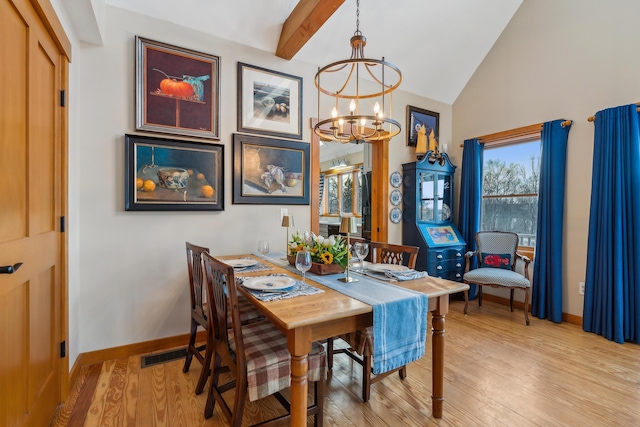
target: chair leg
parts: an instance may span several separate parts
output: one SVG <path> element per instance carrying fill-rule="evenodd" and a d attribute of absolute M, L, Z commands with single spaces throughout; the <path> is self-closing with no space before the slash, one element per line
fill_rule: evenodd
<path fill-rule="evenodd" d="M 399 374 L 400 378 L 404 380 L 407 376 L 407 370 L 406 365 L 403 365 L 399 370 Z"/>
<path fill-rule="evenodd" d="M 528 326 L 530 324 L 529 315 L 528 317 L 529 305 L 529 288 L 525 288 L 524 290 L 525 294 L 524 309 L 526 325 Z"/>
<path fill-rule="evenodd" d="M 482 306 L 482 302 L 483 290 L 482 292 L 483 287 L 480 285 L 478 285 L 478 306 L 480 307 Z"/>
<path fill-rule="evenodd" d="M 205 419 L 210 418 L 213 414 L 216 402 L 215 397 L 215 391 L 218 385 L 221 363 L 222 365 L 221 358 L 216 354 L 214 357 L 214 365 L 212 369 L 211 382 L 205 406 Z"/>
<path fill-rule="evenodd" d="M 465 290 L 464 293 L 465 304 L 464 308 L 464 312 L 465 316 L 467 314 L 468 304 L 468 290 Z"/>
<path fill-rule="evenodd" d="M 363 402 L 367 402 L 370 398 L 371 381 L 372 363 L 372 356 L 363 356 L 363 364 L 362 387 L 362 398 Z"/>
<path fill-rule="evenodd" d="M 208 378 L 211 373 L 211 359 L 214 352 L 214 345 L 212 335 L 212 333 L 208 333 L 204 359 L 202 365 L 202 370 L 195 390 L 195 394 L 197 395 L 201 394 L 206 384 Z"/>
<path fill-rule="evenodd" d="M 331 373 L 332 370 L 333 362 L 333 354 L 334 356 L 333 347 L 334 339 L 332 338 L 328 338 L 327 341 L 327 365 L 328 369 Z"/>
<path fill-rule="evenodd" d="M 323 427 L 324 398 L 324 379 L 322 378 L 315 382 L 314 393 L 315 400 L 316 412 L 314 419 L 314 427 Z"/>
<path fill-rule="evenodd" d="M 192 318 L 191 322 L 191 326 L 189 342 L 187 346 L 187 354 L 183 368 L 183 372 L 185 373 L 189 371 L 191 362 L 192 362 L 193 356 L 192 348 L 195 348 L 195 343 L 198 325 Z"/>
<path fill-rule="evenodd" d="M 514 303 L 513 305 L 514 299 L 514 288 L 510 289 L 510 309 L 512 313 L 514 310 Z"/>

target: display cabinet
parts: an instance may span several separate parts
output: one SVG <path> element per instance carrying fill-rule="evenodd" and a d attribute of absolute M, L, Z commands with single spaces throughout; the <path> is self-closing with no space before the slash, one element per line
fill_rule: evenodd
<path fill-rule="evenodd" d="M 420 161 L 403 164 L 403 244 L 420 247 L 416 269 L 428 272 L 429 275 L 462 282 L 465 264 L 464 257 L 466 243 L 453 223 L 454 193 L 453 189 L 455 168 L 445 153 L 435 156 L 430 152 Z"/>

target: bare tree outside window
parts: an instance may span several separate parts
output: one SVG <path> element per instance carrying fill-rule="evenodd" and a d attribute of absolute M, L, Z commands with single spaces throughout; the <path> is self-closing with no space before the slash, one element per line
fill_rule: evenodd
<path fill-rule="evenodd" d="M 520 236 L 520 246 L 535 246 L 535 239 L 536 235 L 540 155 L 540 140 L 504 146 L 485 148 L 483 166 L 483 191 L 481 221 L 481 230 L 515 232 Z"/>

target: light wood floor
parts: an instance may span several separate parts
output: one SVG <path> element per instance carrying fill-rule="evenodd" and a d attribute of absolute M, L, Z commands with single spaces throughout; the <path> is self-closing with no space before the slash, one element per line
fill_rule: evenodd
<path fill-rule="evenodd" d="M 344 355 L 336 356 L 334 371 L 326 385 L 325 426 L 640 426 L 640 346 L 628 343 L 621 345 L 582 331 L 581 327 L 566 323 L 558 324 L 532 317 L 530 327 L 525 326 L 522 311 L 510 312 L 507 307 L 486 301 L 481 309 L 472 301 L 468 316 L 462 315 L 463 303 L 454 301 L 446 321 L 445 401 L 443 418 L 438 420 L 431 416 L 431 366 L 430 345 L 426 357 L 408 366 L 408 377 L 403 381 L 395 375 L 373 385 L 371 399 L 366 405 L 360 401 L 360 367 L 351 363 Z M 197 397 L 193 391 L 201 367 L 195 360 L 188 375 L 182 373 L 182 359 L 141 369 L 139 356 L 84 368 L 65 407 L 60 409 L 52 426 L 136 426 L 223 426 L 222 416 L 217 409 L 212 419 L 205 421 L 203 415 L 206 392 Z M 261 413 L 273 414 L 278 405 L 267 400 L 259 405 L 249 403 L 245 424 L 256 421 Z"/>

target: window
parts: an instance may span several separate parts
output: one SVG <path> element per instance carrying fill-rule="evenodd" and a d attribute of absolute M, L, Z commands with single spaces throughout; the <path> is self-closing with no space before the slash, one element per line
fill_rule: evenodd
<path fill-rule="evenodd" d="M 322 214 L 339 216 L 342 214 L 352 214 L 356 216 L 361 216 L 362 212 L 361 203 L 361 194 L 362 172 L 360 166 L 356 166 L 339 170 L 332 170 L 324 172 L 324 192 L 321 203 L 322 205 Z"/>
<path fill-rule="evenodd" d="M 481 230 L 492 231 L 492 230 L 514 232 L 519 234 L 519 247 L 535 247 L 537 220 L 538 194 L 541 143 L 538 132 L 535 140 L 505 144 L 492 144 L 486 141 L 483 156 L 483 187 L 481 221 Z"/>

